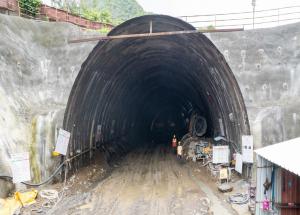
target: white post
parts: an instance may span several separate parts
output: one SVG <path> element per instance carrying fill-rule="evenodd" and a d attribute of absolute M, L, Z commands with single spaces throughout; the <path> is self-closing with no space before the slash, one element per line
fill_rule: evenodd
<path fill-rule="evenodd" d="M 253 14 L 253 21 L 252 26 L 253 24 L 253 30 L 255 26 L 255 12 L 256 0 L 252 0 Z"/>
<path fill-rule="evenodd" d="M 278 25 L 279 27 L 280 17 L 280 8 L 278 8 L 277 19 Z"/>

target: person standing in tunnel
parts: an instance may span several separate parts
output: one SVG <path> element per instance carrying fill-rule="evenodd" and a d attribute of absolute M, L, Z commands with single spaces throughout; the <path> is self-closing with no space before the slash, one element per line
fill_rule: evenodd
<path fill-rule="evenodd" d="M 177 139 L 174 133 L 172 141 L 172 149 L 174 154 L 176 154 L 177 144 Z"/>
<path fill-rule="evenodd" d="M 183 148 L 180 141 L 178 142 L 177 151 L 177 155 L 178 159 L 180 159 L 181 161 L 182 157 L 183 151 L 182 153 L 183 149 Z"/>

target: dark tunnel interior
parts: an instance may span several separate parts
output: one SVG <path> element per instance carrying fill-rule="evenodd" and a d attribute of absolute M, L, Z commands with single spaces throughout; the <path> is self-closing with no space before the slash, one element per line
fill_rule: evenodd
<path fill-rule="evenodd" d="M 64 119 L 64 128 L 71 132 L 70 155 L 78 149 L 82 151 L 100 144 L 103 150 L 110 155 L 126 153 L 131 150 L 149 143 L 160 144 L 169 144 L 173 135 L 176 134 L 179 138 L 189 132 L 193 115 L 201 116 L 206 119 L 207 128 L 203 136 L 208 137 L 223 136 L 239 150 L 241 135 L 249 134 L 249 124 L 243 99 L 238 85 L 232 73 L 223 56 L 206 36 L 200 33 L 187 34 L 106 40 L 98 43 L 82 66 L 71 91 Z M 149 23 L 152 22 L 152 32 L 166 32 L 171 31 L 194 30 L 194 27 L 178 19 L 167 16 L 157 15 L 149 15 L 132 19 L 114 28 L 108 35 L 118 35 L 142 33 L 149 33 Z"/>

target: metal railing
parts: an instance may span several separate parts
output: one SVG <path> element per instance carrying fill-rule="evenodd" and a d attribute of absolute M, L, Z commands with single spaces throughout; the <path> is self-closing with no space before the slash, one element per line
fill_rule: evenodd
<path fill-rule="evenodd" d="M 0 9 L 5 9 L 9 11 L 19 13 L 19 8 L 17 0 L 0 0 Z"/>
<path fill-rule="evenodd" d="M 93 29 L 100 29 L 104 28 L 111 29 L 113 28 L 113 25 L 108 23 L 97 22 L 95 21 L 89 20 L 81 16 L 70 13 L 68 11 L 57 8 L 42 4 L 41 5 L 37 10 L 29 5 L 26 5 L 26 3 L 21 3 L 26 6 L 26 8 L 22 7 L 19 7 L 22 5 L 17 1 L 19 0 L 0 0 L 0 9 L 3 9 L 16 14 L 23 17 L 33 19 L 49 21 L 65 22 L 69 22 L 84 28 Z"/>
<path fill-rule="evenodd" d="M 220 29 L 237 28 L 250 29 L 257 28 L 272 27 L 296 22 L 300 21 L 300 4 L 295 6 L 283 7 L 264 10 L 256 10 L 253 14 L 253 11 L 249 11 L 228 13 L 224 13 L 208 14 L 184 16 L 178 17 L 200 29 Z M 29 18 L 39 19 L 43 18 L 50 19 L 53 21 L 63 21 L 72 23 L 83 27 L 96 29 L 100 27 L 99 22 L 95 22 L 88 20 L 83 17 L 70 13 L 67 11 L 45 5 L 42 5 L 36 16 L 27 15 L 32 13 L 30 7 L 27 9 L 20 9 L 19 4 L 17 0 L 0 0 L 0 8 L 13 12 L 21 16 Z M 50 16 L 44 11 L 51 11 L 56 10 L 57 17 Z M 109 24 L 102 23 L 104 27 L 112 28 L 113 26 Z"/>
<path fill-rule="evenodd" d="M 98 29 L 105 28 L 112 29 L 113 25 L 112 24 L 100 22 L 89 20 L 79 15 L 72 14 L 65 10 L 42 4 L 40 10 L 40 16 L 45 17 L 46 17 L 51 21 L 56 21 L 69 22 L 79 26 L 91 29 Z"/>
<path fill-rule="evenodd" d="M 238 12 L 230 13 L 206 14 L 201 15 L 181 16 L 180 18 L 198 28 L 216 28 L 214 29 L 223 28 L 241 28 L 248 29 L 268 27 L 272 27 L 296 22 L 300 21 L 300 5 L 296 5 L 298 6 L 293 6 L 277 8 L 270 9 L 264 10 L 256 10 L 253 14 L 253 11 Z"/>

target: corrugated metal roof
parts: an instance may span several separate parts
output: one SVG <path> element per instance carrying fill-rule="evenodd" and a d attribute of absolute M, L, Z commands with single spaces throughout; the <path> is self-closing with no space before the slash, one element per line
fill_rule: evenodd
<path fill-rule="evenodd" d="M 275 164 L 299 176 L 300 176 L 300 137 L 298 138 L 297 138 L 286 141 L 272 145 L 255 150 L 255 151 L 258 155 Z"/>

